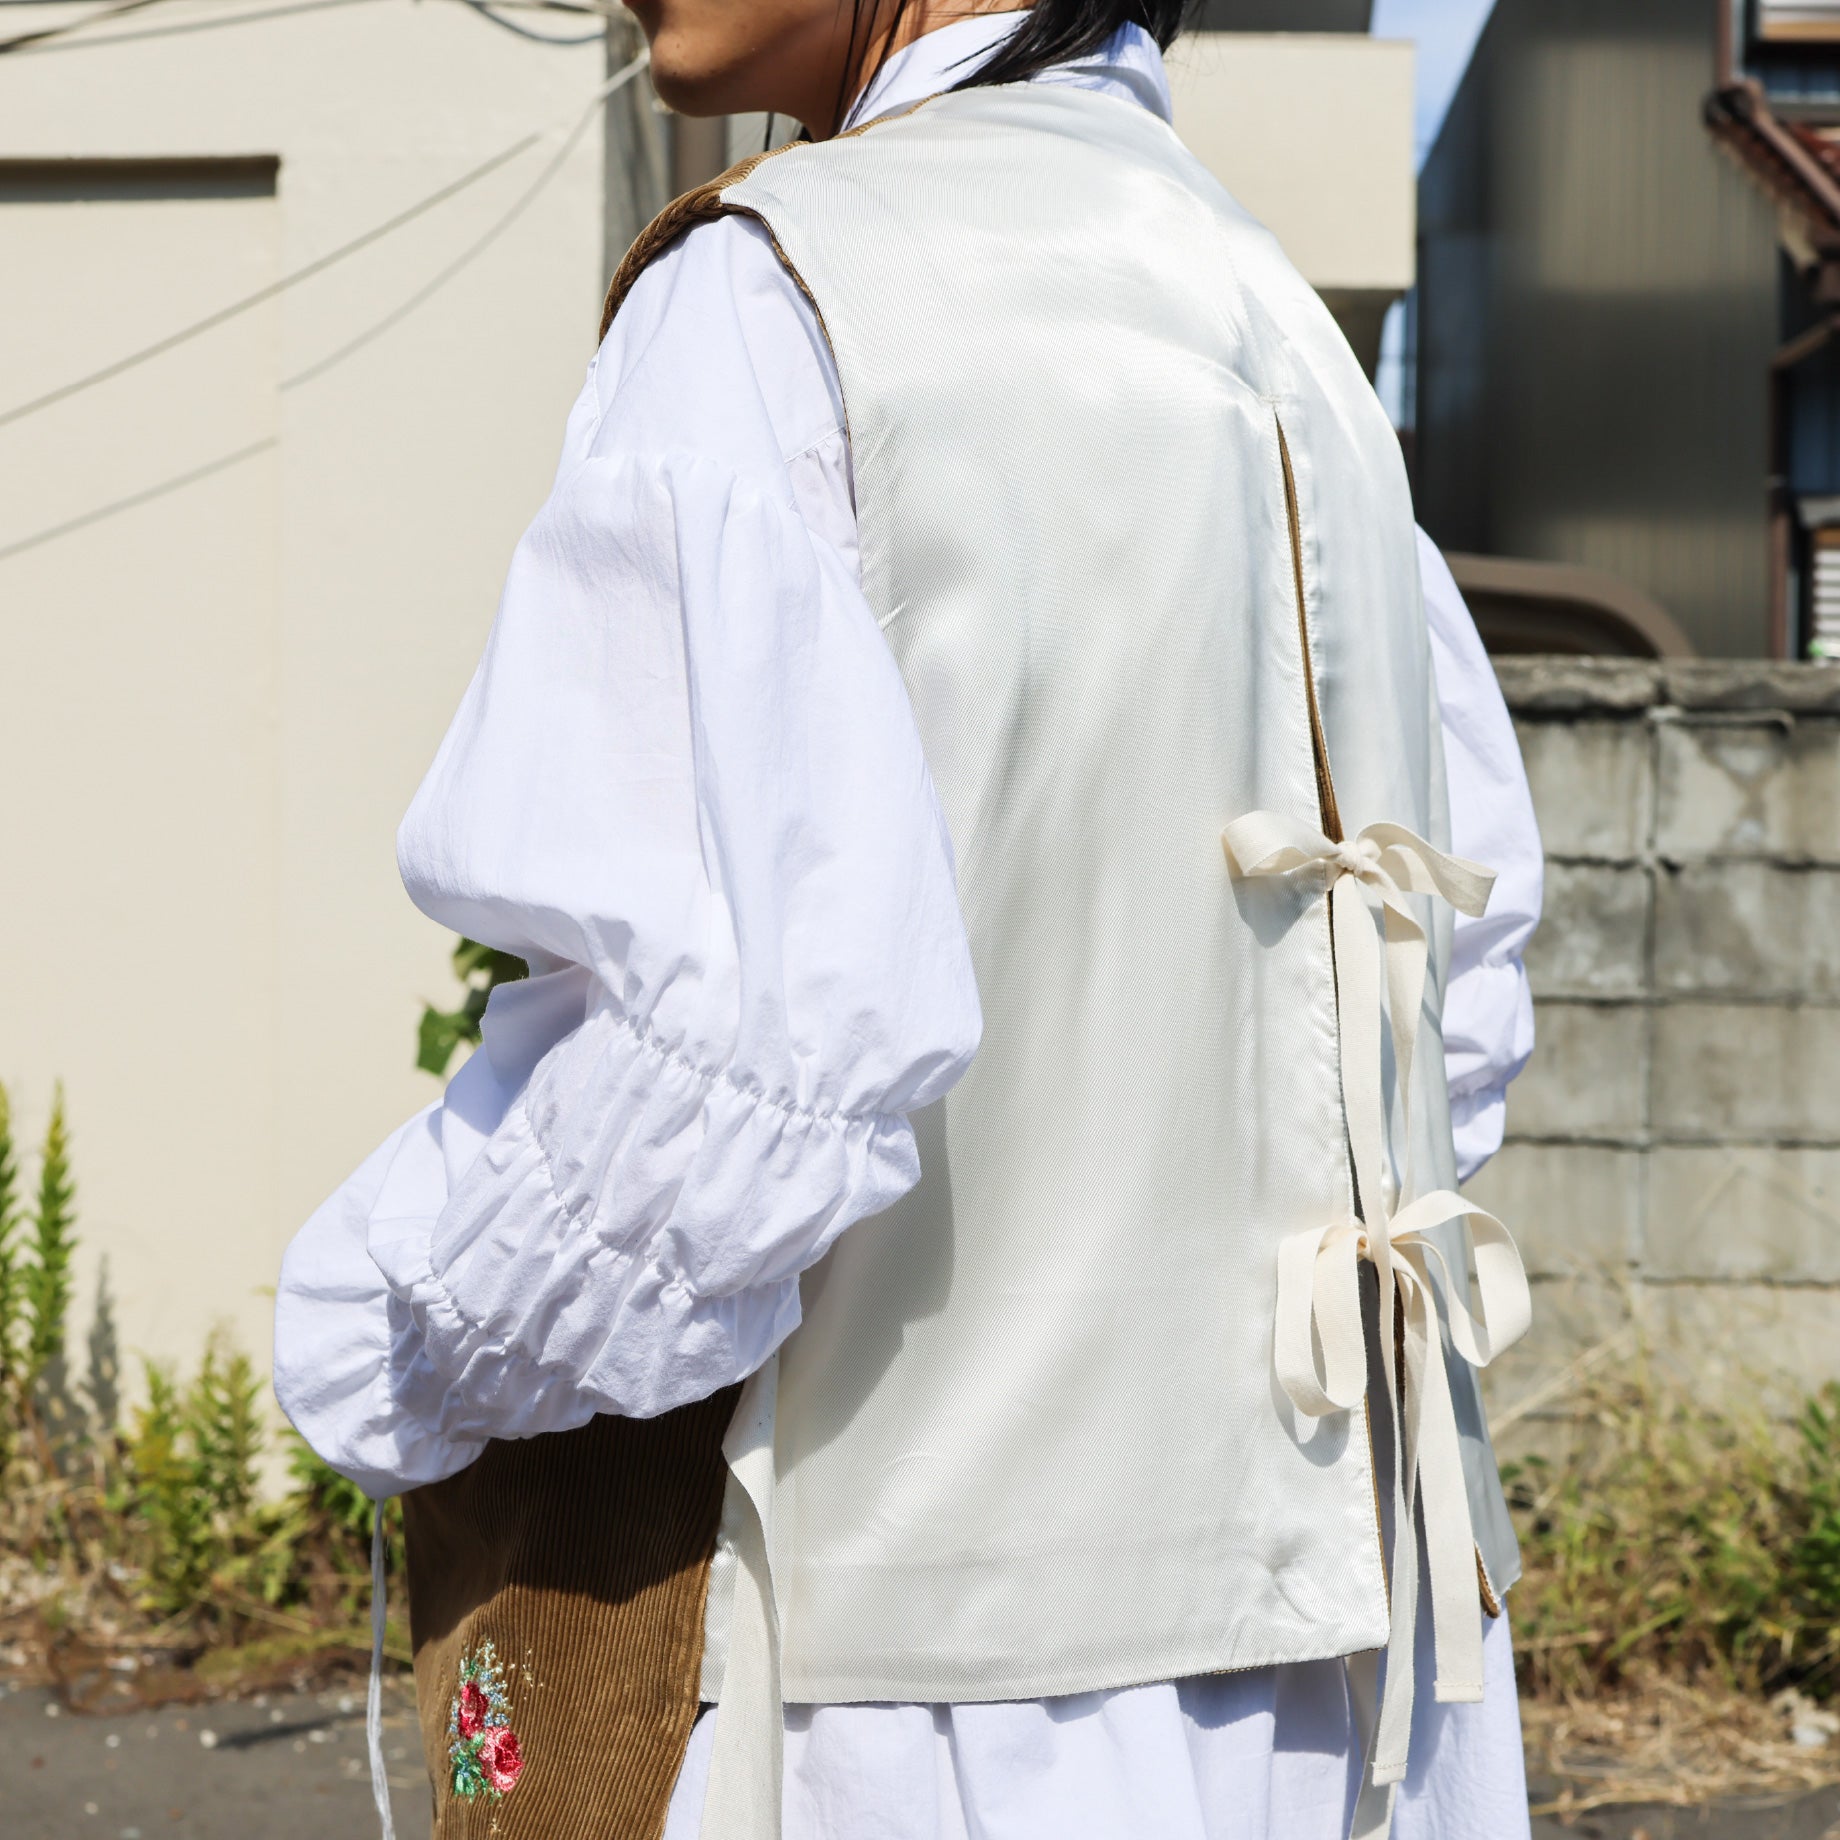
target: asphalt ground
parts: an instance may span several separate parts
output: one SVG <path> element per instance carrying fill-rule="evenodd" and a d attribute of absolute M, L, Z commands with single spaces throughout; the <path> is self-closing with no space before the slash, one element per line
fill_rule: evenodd
<path fill-rule="evenodd" d="M 364 1840 L 378 1831 L 368 1773 L 362 1688 L 264 1694 L 248 1699 L 103 1715 L 71 1714 L 44 1688 L 0 1689 L 0 1833 L 7 1840 L 328 1840 Z M 386 1702 L 385 1741 L 396 1824 L 401 1840 L 418 1840 L 429 1831 L 430 1796 L 410 1699 L 398 1689 Z"/>
<path fill-rule="evenodd" d="M 0 1685 L 0 1834 L 7 1840 L 327 1840 L 365 1840 L 377 1831 L 369 1783 L 362 1686 L 263 1694 L 247 1699 L 106 1714 L 72 1714 L 46 1689 Z M 1705 1809 L 1610 1809 L 1581 1814 L 1569 1828 L 1551 1817 L 1533 1822 L 1534 1840 L 1840 1840 L 1840 1788 L 1777 1806 Z M 410 1698 L 400 1683 L 386 1696 L 385 1745 L 396 1825 L 402 1840 L 417 1840 L 428 1831 L 430 1800 Z M 1495 1840 L 1481 1834 L 1448 1840 Z"/>

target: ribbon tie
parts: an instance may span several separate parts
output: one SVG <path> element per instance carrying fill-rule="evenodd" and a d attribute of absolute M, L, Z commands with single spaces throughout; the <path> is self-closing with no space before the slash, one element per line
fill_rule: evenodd
<path fill-rule="evenodd" d="M 1311 1418 L 1354 1409 L 1366 1394 L 1367 1360 L 1359 1293 L 1359 1262 L 1371 1261 L 1379 1279 L 1379 1350 L 1393 1408 L 1394 1462 L 1391 1632 L 1366 1811 L 1357 1810 L 1356 1833 L 1383 1834 L 1390 1820 L 1391 1787 L 1405 1775 L 1414 1692 L 1413 1653 L 1419 1583 L 1416 1510 L 1423 1499 L 1439 1701 L 1473 1701 L 1482 1697 L 1481 1619 L 1477 1613 L 1474 1535 L 1439 1324 L 1440 1293 L 1456 1353 L 1479 1368 L 1525 1333 L 1532 1312 L 1525 1273 L 1511 1237 L 1499 1221 L 1451 1190 L 1428 1191 L 1395 1210 L 1386 1154 L 1381 1029 L 1383 1014 L 1392 1040 L 1402 1118 L 1409 1115 L 1411 1072 L 1428 961 L 1429 940 L 1406 897 L 1432 894 L 1472 917 L 1483 913 L 1494 877 L 1485 868 L 1439 851 L 1403 826 L 1376 822 L 1351 840 L 1333 840 L 1306 823 L 1256 811 L 1229 824 L 1222 838 L 1233 873 L 1242 878 L 1313 877 L 1328 897 L 1337 989 L 1341 1075 L 1360 1214 L 1291 1234 L 1279 1245 L 1274 1357 L 1278 1380 L 1298 1412 Z M 1459 1221 L 1477 1276 L 1480 1316 L 1459 1303 L 1434 1228 Z M 1382 935 L 1376 941 L 1370 897 L 1378 901 Z"/>

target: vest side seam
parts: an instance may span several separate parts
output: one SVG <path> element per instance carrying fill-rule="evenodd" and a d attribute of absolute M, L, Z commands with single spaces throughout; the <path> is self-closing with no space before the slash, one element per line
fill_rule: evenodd
<path fill-rule="evenodd" d="M 1326 835 L 1336 843 L 1344 839 L 1317 691 L 1307 609 L 1301 512 L 1295 474 L 1281 411 L 1272 404 L 1282 474 L 1302 671 L 1319 805 L 1319 820 Z M 1385 1542 L 1371 1401 L 1362 1397 L 1362 1423 L 1368 1451 L 1368 1465 L 1374 1533 L 1381 1556 L 1380 1570 L 1390 1618 L 1393 1597 L 1385 1559 Z M 1330 972 L 1337 1009 L 1342 1001 L 1331 943 Z M 1355 1182 L 1350 1154 L 1348 1175 L 1351 1191 Z M 1481 1554 L 1477 1550 L 1478 1569 L 1482 1570 Z M 1483 1587 L 1487 1599 L 1486 1572 Z M 1338 1086 L 1341 1074 L 1338 1055 Z"/>

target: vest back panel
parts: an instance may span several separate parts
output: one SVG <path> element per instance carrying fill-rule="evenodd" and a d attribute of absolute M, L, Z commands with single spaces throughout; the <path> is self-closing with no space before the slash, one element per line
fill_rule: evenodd
<path fill-rule="evenodd" d="M 951 94 L 854 137 L 776 154 L 722 189 L 719 206 L 761 218 L 818 309 L 838 365 L 849 422 L 865 591 L 904 674 L 950 831 L 986 1020 L 982 1050 L 953 1094 L 916 1120 L 924 1177 L 902 1204 L 852 1229 L 804 1285 L 804 1323 L 781 1353 L 771 1547 L 789 1701 L 1024 1699 L 1382 1647 L 1389 1627 L 1370 1443 L 1360 1414 L 1300 1420 L 1272 1378 L 1277 1245 L 1350 1208 L 1328 921 L 1316 891 L 1230 878 L 1221 827 L 1255 808 L 1319 818 L 1296 581 L 1300 563 L 1326 745 L 1347 830 L 1386 817 L 1443 843 L 1449 828 L 1409 499 L 1395 436 L 1329 315 L 1275 246 L 1150 113 L 1067 87 L 1021 86 Z M 1450 932 L 1435 930 L 1410 1153 L 1439 1182 L 1452 1164 L 1436 1019 Z M 1453 1362 L 1484 1564 L 1504 1586 L 1514 1557 L 1473 1385 Z M 1295 464 L 1295 528 L 1280 453 L 1281 426 Z"/>

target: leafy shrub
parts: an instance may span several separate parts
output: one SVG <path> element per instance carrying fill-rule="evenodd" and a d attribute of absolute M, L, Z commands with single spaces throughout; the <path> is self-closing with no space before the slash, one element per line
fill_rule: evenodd
<path fill-rule="evenodd" d="M 1562 1462 L 1533 1455 L 1505 1471 L 1520 1528 L 1525 1574 L 1512 1598 L 1524 1683 L 1545 1695 L 1589 1695 L 1651 1672 L 1750 1693 L 1795 1686 L 1818 1695 L 1831 1691 L 1840 1654 L 1840 1387 L 1830 1385 L 1806 1404 L 1792 1431 L 1764 1417 L 1711 1404 L 1640 1354 L 1621 1368 L 1586 1382 L 1577 1403 L 1573 1440 Z"/>

